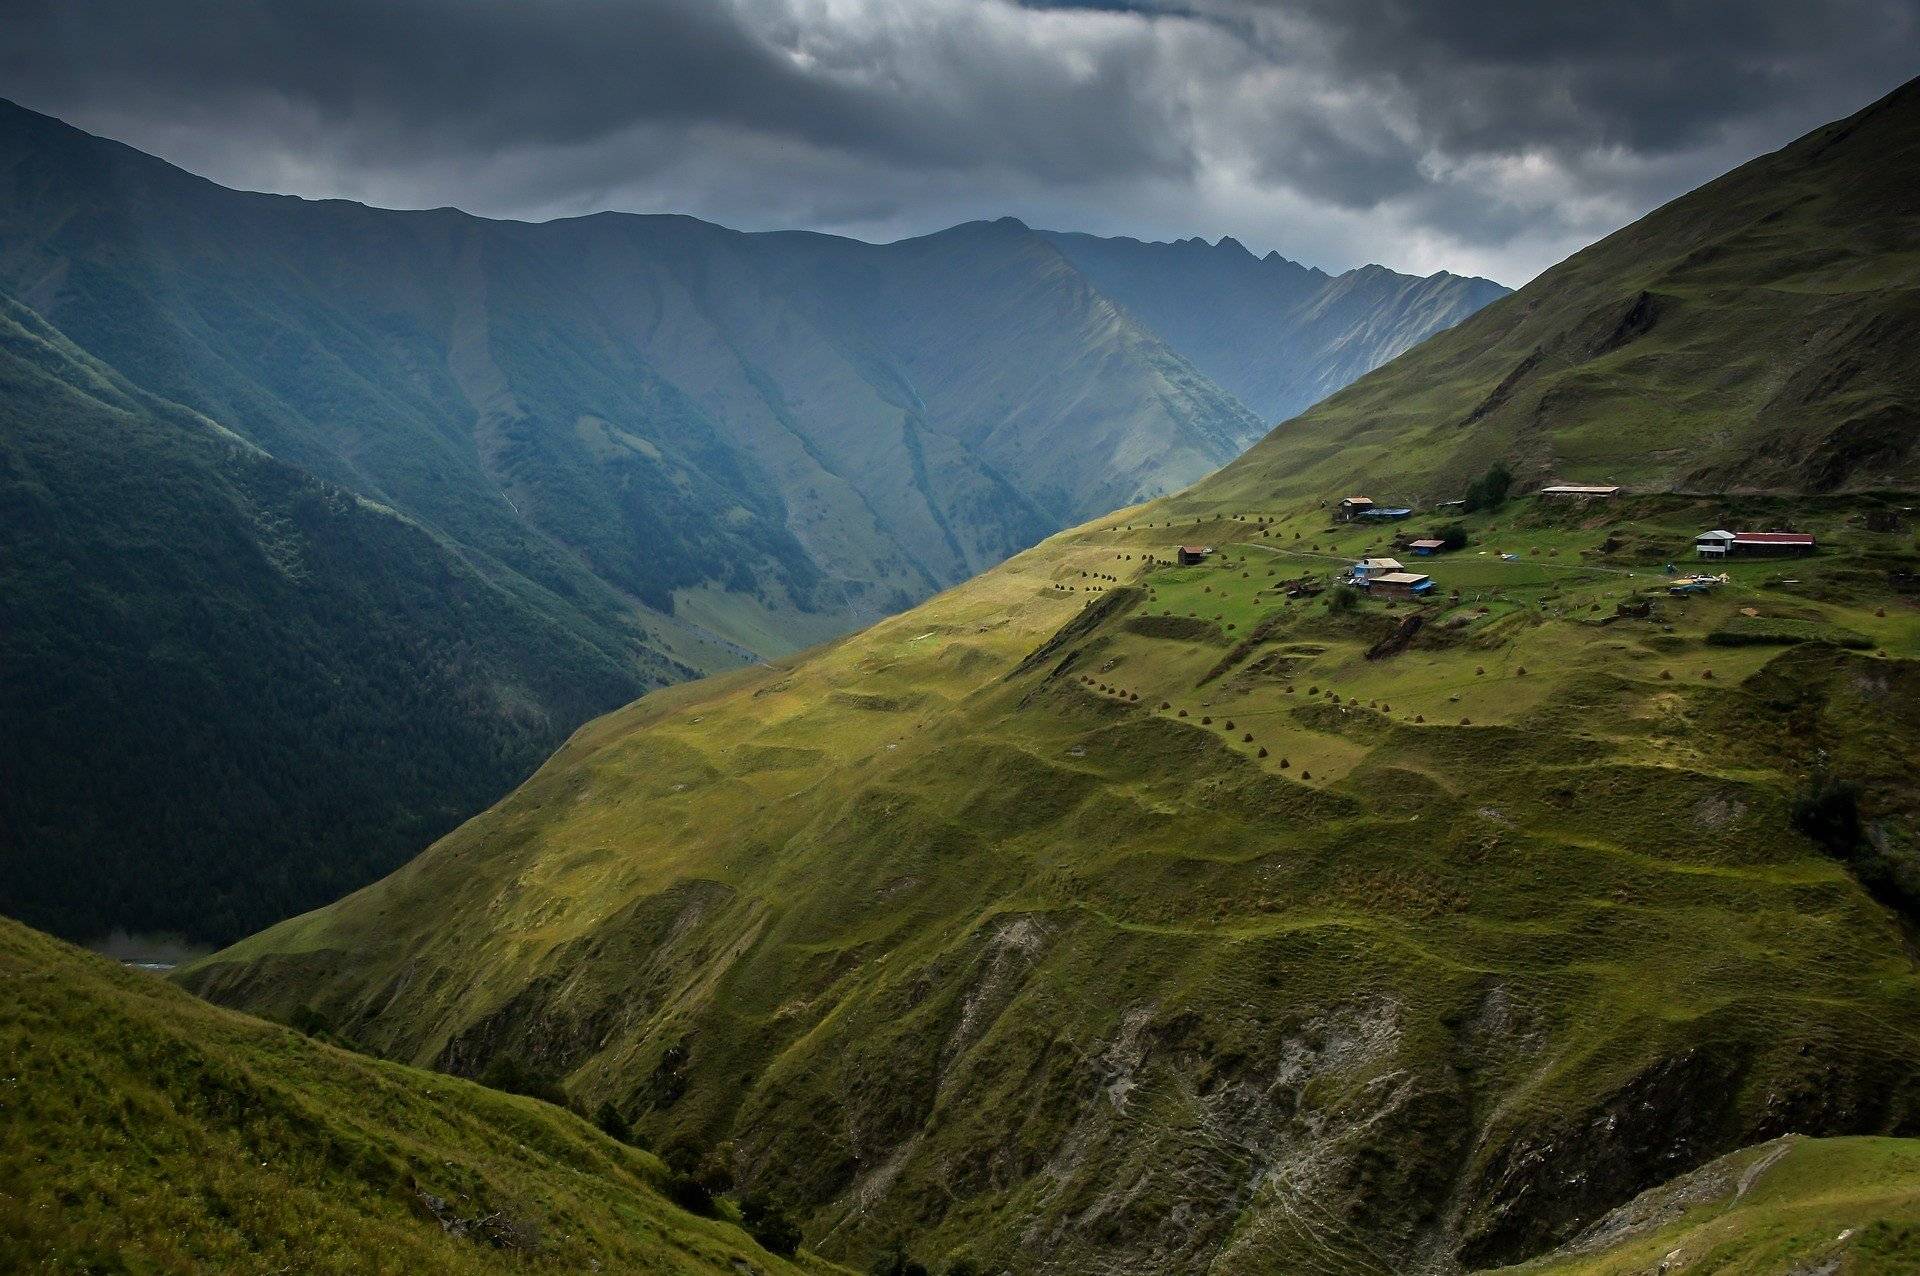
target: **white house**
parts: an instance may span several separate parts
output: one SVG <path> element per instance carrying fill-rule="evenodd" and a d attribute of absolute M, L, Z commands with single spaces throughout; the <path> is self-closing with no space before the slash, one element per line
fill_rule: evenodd
<path fill-rule="evenodd" d="M 1695 540 L 1697 556 L 1703 559 L 1718 559 L 1726 557 L 1735 539 L 1734 533 L 1724 530 L 1712 530 L 1698 535 Z"/>

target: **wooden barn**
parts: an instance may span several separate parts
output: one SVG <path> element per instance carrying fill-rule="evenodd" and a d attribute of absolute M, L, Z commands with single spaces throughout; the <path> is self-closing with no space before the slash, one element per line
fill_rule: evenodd
<path fill-rule="evenodd" d="M 1338 517 L 1343 521 L 1351 521 L 1372 511 L 1375 507 L 1375 502 L 1369 498 L 1358 496 L 1351 496 L 1340 500 L 1337 509 Z"/>
<path fill-rule="evenodd" d="M 1720 559 L 1733 556 L 1778 557 L 1811 554 L 1816 548 L 1816 538 L 1810 534 L 1779 532 L 1734 532 L 1723 530 L 1714 530 L 1700 534 L 1695 541 L 1697 556 L 1703 559 Z"/>

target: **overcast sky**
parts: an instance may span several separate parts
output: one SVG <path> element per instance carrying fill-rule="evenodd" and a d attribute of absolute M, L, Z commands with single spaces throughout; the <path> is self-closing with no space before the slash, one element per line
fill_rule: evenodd
<path fill-rule="evenodd" d="M 0 0 L 0 93 L 236 187 L 537 219 L 611 209 L 685 212 L 741 228 L 805 227 L 885 240 L 1008 212 L 1036 225 L 1153 238 L 1230 236 L 1335 271 L 1372 260 L 1420 274 L 1443 268 L 1518 285 L 1562 256 L 1737 163 L 1866 104 L 1920 70 L 1920 0 L 1589 0 L 1166 0 L 1131 4 L 942 0 Z"/>

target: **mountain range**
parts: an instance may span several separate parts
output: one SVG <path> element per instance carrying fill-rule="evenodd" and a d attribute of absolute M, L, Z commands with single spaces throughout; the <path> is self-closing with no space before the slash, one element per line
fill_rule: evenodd
<path fill-rule="evenodd" d="M 1068 529 L 908 611 L 816 649 L 651 694 L 580 729 L 524 786 L 379 883 L 249 938 L 180 975 L 210 999 L 275 1019 L 318 1017 L 368 1053 L 470 1077 L 505 1066 L 540 1076 L 586 1111 L 608 1105 L 647 1142 L 701 1148 L 735 1185 L 785 1202 L 816 1251 L 839 1262 L 1017 1273 L 1615 1271 L 1905 1272 L 1920 1244 L 1911 1184 L 1920 1129 L 1920 788 L 1920 554 L 1914 543 L 1912 316 L 1920 290 L 1920 81 L 1656 211 L 1289 421 L 1211 478 Z M 1801 530 L 1809 557 L 1736 559 L 1681 578 L 1701 530 Z M 1338 518 L 1336 502 L 1363 493 L 1422 506 L 1408 521 Z M 1406 572 L 1380 591 L 1333 584 L 1348 563 L 1391 555 Z M 1556 477 L 1604 489 L 1572 497 L 1539 490 Z"/>
<path fill-rule="evenodd" d="M 538 225 L 232 191 L 12 104 L 0 104 L 0 269 L 9 381 L 0 403 L 0 499 L 10 511 L 0 563 L 0 757 L 10 778 L 0 805 L 0 909 L 76 937 L 118 926 L 226 940 L 377 876 L 523 776 L 579 723 L 653 687 L 795 650 L 896 612 L 1108 507 L 1172 492 L 1229 460 L 1264 431 L 1263 419 L 1196 365 L 1244 366 L 1256 346 L 1299 385 L 1330 385 L 1499 291 L 1485 281 L 1406 278 L 1373 268 L 1336 277 L 1228 251 L 1208 269 L 1168 270 L 1164 246 L 1047 235 L 1005 218 L 882 246 L 811 233 L 742 234 L 685 217 L 606 214 Z M 1212 298 L 1248 319 L 1233 338 L 1193 327 Z M 1157 300 L 1178 341 L 1142 315 Z"/>
<path fill-rule="evenodd" d="M 1493 281 L 1441 272 L 1421 279 L 1374 265 L 1332 276 L 1269 252 L 1258 259 L 1231 237 L 1212 245 L 1196 238 L 1168 244 L 1058 233 L 1045 236 L 1077 269 L 1186 356 L 1198 369 L 1269 423 L 1289 419 L 1435 332 L 1449 328 L 1510 291 Z"/>

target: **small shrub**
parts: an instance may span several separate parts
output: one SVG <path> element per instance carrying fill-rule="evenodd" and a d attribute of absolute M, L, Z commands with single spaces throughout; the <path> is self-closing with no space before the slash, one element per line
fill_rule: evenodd
<path fill-rule="evenodd" d="M 763 1195 L 755 1193 L 748 1196 L 740 1202 L 742 1221 L 748 1233 L 761 1247 L 778 1256 L 790 1258 L 795 1255 L 803 1239 L 801 1229 L 789 1214 Z"/>
<path fill-rule="evenodd" d="M 1503 504 L 1510 490 L 1513 478 L 1511 472 L 1504 463 L 1496 462 L 1480 478 L 1473 481 L 1468 487 L 1465 498 L 1465 508 L 1470 512 L 1495 509 Z"/>
<path fill-rule="evenodd" d="M 713 1194 L 706 1186 L 690 1174 L 675 1172 L 669 1176 L 663 1192 L 671 1202 L 687 1212 L 705 1217 L 716 1217 L 717 1209 Z"/>
<path fill-rule="evenodd" d="M 308 1037 L 332 1037 L 334 1029 L 329 1019 L 310 1005 L 303 1004 L 290 1015 L 287 1022 L 288 1026 Z"/>
<path fill-rule="evenodd" d="M 594 1124 L 610 1137 L 622 1143 L 630 1143 L 632 1139 L 631 1126 L 610 1100 L 602 1103 L 597 1110 L 594 1117 Z"/>
<path fill-rule="evenodd" d="M 922 1264 L 908 1255 L 902 1246 L 897 1243 L 874 1259 L 869 1269 L 871 1276 L 929 1276 L 928 1269 Z"/>
<path fill-rule="evenodd" d="M 479 1076 L 479 1083 L 494 1089 L 533 1098 L 562 1107 L 570 1107 L 570 1100 L 563 1088 L 553 1077 L 529 1068 L 518 1059 L 510 1056 L 501 1056 L 495 1058 Z"/>
<path fill-rule="evenodd" d="M 1794 827 L 1812 840 L 1833 857 L 1844 860 L 1851 859 L 1864 837 L 1858 808 L 1859 787 L 1851 782 L 1835 779 L 1823 773 L 1812 776 L 1790 805 L 1790 819 Z"/>
<path fill-rule="evenodd" d="M 1861 811 L 1862 788 L 1855 783 L 1817 771 L 1796 795 L 1788 810 L 1793 826 L 1820 847 L 1822 851 L 1845 866 L 1871 897 L 1911 922 L 1920 922 L 1920 856 L 1889 839 L 1870 839 Z"/>

